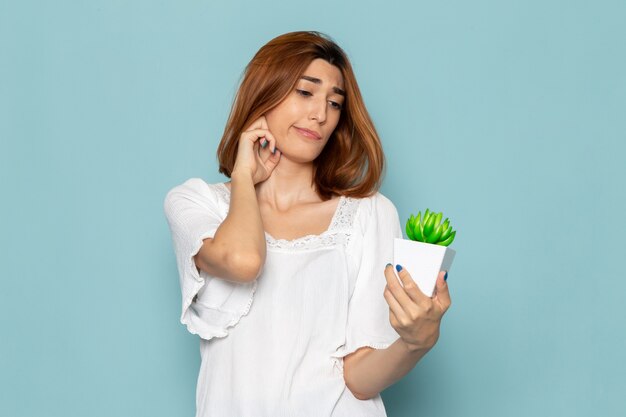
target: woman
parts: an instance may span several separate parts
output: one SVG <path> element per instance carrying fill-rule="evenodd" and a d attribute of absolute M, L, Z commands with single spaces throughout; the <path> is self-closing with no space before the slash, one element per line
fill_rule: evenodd
<path fill-rule="evenodd" d="M 164 207 L 173 237 L 183 298 L 181 322 L 201 338 L 201 362 L 197 390 L 197 416 L 386 416 L 380 392 L 404 376 L 437 341 L 441 317 L 451 304 L 443 272 L 438 279 L 436 293 L 431 299 L 420 292 L 407 271 L 398 266 L 398 276 L 391 264 L 394 237 L 403 237 L 397 211 L 392 202 L 377 191 L 385 168 L 381 143 L 365 107 L 350 64 L 344 52 L 326 36 L 316 32 L 292 32 L 277 37 L 261 48 L 247 66 L 218 150 L 220 171 L 232 180 L 227 183 L 209 184 L 195 177 L 169 191 Z"/>

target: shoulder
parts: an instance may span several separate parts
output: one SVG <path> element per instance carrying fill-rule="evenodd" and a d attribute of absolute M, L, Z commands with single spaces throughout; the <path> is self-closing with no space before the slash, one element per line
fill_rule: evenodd
<path fill-rule="evenodd" d="M 371 216 L 377 214 L 386 215 L 397 211 L 395 204 L 386 196 L 379 191 L 372 195 L 372 196 L 361 198 L 359 203 L 361 214 L 367 216 Z"/>
<path fill-rule="evenodd" d="M 189 193 L 204 194 L 208 192 L 212 185 L 207 183 L 206 181 L 200 178 L 189 178 L 184 182 L 173 187 L 169 190 L 167 194 L 182 193 Z"/>
<path fill-rule="evenodd" d="M 212 205 L 216 204 L 220 196 L 219 189 L 220 183 L 211 184 L 200 178 L 191 178 L 184 181 L 184 182 L 173 187 L 167 192 L 164 201 L 165 207 L 166 207 L 178 201 L 183 200 L 203 205 Z"/>
<path fill-rule="evenodd" d="M 356 218 L 357 223 L 363 232 L 369 226 L 373 223 L 386 222 L 394 222 L 398 217 L 398 212 L 394 203 L 386 196 L 379 191 L 371 196 L 359 199 L 359 205 Z"/>
<path fill-rule="evenodd" d="M 377 212 L 383 215 L 390 215 L 396 213 L 397 215 L 397 209 L 394 203 L 387 197 L 378 191 L 373 197 L 374 201 L 375 208 Z"/>

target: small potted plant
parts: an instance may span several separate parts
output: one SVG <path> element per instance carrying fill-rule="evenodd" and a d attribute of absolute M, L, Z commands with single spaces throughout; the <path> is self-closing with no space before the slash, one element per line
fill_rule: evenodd
<path fill-rule="evenodd" d="M 394 264 L 402 265 L 407 270 L 422 292 L 428 296 L 432 296 L 439 272 L 443 270 L 449 271 L 456 252 L 448 247 L 453 240 L 456 234 L 447 218 L 442 222 L 443 212 L 435 213 L 426 208 L 423 217 L 419 211 L 416 217 L 411 214 L 405 228 L 408 239 L 394 238 Z"/>

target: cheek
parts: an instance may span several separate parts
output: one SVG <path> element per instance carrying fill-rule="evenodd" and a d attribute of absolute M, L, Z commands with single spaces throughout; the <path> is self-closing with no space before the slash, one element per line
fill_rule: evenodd
<path fill-rule="evenodd" d="M 267 112 L 265 115 L 269 131 L 275 136 L 279 135 L 281 130 L 281 126 L 280 113 L 273 111 L 271 112 Z M 278 137 L 275 138 L 278 139 Z"/>
<path fill-rule="evenodd" d="M 266 119 L 268 124 L 268 128 L 274 133 L 279 134 L 284 134 L 288 129 L 291 123 L 293 111 L 293 106 L 289 105 L 289 103 L 283 103 L 277 107 L 266 113 Z"/>
<path fill-rule="evenodd" d="M 339 123 L 340 119 L 340 113 L 337 114 L 332 116 L 332 120 L 329 121 L 332 121 L 331 126 L 332 126 L 331 131 L 331 133 L 335 131 Z"/>

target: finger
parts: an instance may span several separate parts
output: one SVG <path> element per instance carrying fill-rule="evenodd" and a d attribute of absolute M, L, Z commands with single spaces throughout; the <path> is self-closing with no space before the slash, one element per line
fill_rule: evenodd
<path fill-rule="evenodd" d="M 413 279 L 408 271 L 400 265 L 397 265 L 396 270 L 398 267 L 402 268 L 398 271 L 398 275 L 401 281 L 405 291 L 413 301 L 417 304 L 422 304 L 429 301 L 430 297 L 423 293 L 419 287 Z"/>
<path fill-rule="evenodd" d="M 409 296 L 396 277 L 395 270 L 391 264 L 388 264 L 385 269 L 384 272 L 387 282 L 387 286 L 395 298 L 402 307 L 405 312 L 409 315 L 415 304 Z"/>
<path fill-rule="evenodd" d="M 265 149 L 269 151 L 269 153 L 274 154 L 276 148 L 277 142 L 275 138 L 272 133 L 268 130 L 262 130 L 265 132 L 264 137 L 264 138 L 261 142 L 261 143 Z M 264 147 L 265 143 L 268 145 Z"/>
<path fill-rule="evenodd" d="M 270 143 L 266 148 L 273 152 L 275 151 L 276 144 L 276 140 L 273 135 L 269 130 L 261 129 L 253 129 L 243 133 L 242 136 L 251 141 L 255 143 L 259 143 L 261 146 L 264 144 L 263 139 L 259 141 L 259 139 L 263 138 Z M 258 150 L 259 156 L 261 151 L 257 148 L 254 148 Z"/>
<path fill-rule="evenodd" d="M 396 317 L 398 322 L 400 323 L 404 320 L 408 319 L 406 312 L 404 310 L 398 301 L 394 296 L 388 287 L 386 285 L 383 295 L 385 299 L 391 310 Z"/>
<path fill-rule="evenodd" d="M 390 322 L 394 328 L 397 326 L 403 325 L 402 324 L 395 313 L 390 308 L 389 312 L 389 316 Z M 393 324 L 396 323 L 395 325 Z"/>
<path fill-rule="evenodd" d="M 445 278 L 448 271 L 441 271 L 437 279 L 436 284 L 436 293 L 433 298 L 436 302 L 441 308 L 443 312 L 447 311 L 451 304 L 451 300 L 448 287 L 447 282 Z"/>
<path fill-rule="evenodd" d="M 246 131 L 257 129 L 268 129 L 266 119 L 263 115 L 252 122 L 245 130 Z"/>
<path fill-rule="evenodd" d="M 277 143 L 271 132 L 267 131 L 267 135 L 261 141 L 262 148 L 258 150 L 258 155 L 261 162 L 268 172 L 271 172 L 276 166 L 281 158 L 281 154 L 280 150 L 276 147 L 274 152 L 269 151 L 272 147 L 272 143 Z"/>
<path fill-rule="evenodd" d="M 273 154 L 269 154 L 268 158 L 263 161 L 264 166 L 271 172 L 276 166 L 281 158 L 281 154 L 280 150 L 276 147 L 276 152 Z"/>
<path fill-rule="evenodd" d="M 246 140 L 252 142 L 254 149 L 260 152 L 260 148 L 262 144 L 262 140 L 266 135 L 266 131 L 262 129 L 255 129 L 243 132 L 241 136 L 241 140 Z"/>

